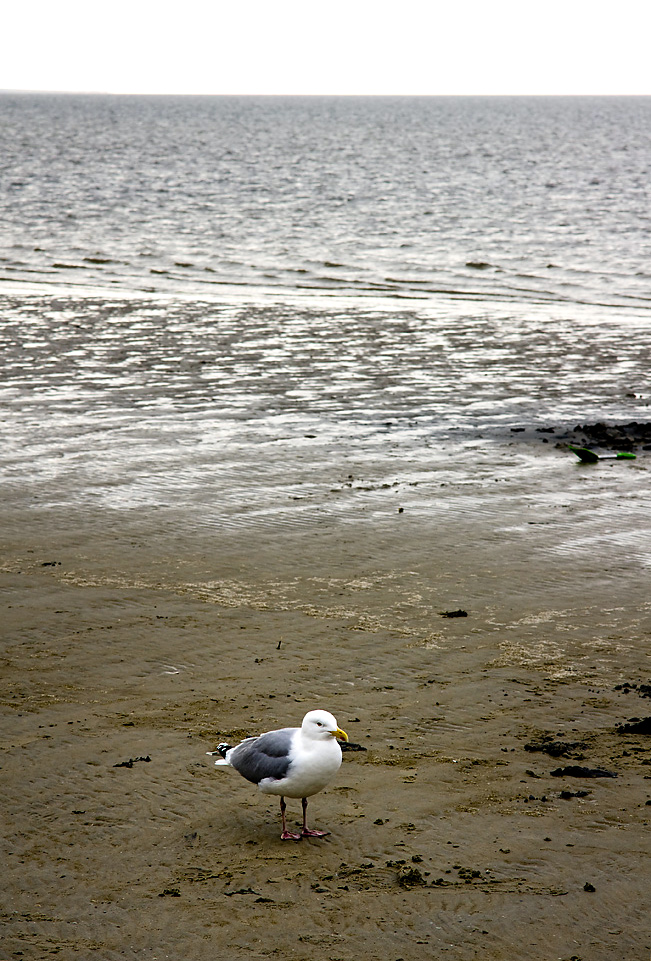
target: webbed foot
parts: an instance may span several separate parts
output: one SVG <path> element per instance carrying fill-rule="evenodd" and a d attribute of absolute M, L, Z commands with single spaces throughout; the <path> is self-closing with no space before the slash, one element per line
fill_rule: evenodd
<path fill-rule="evenodd" d="M 300 840 L 303 835 L 301 834 L 294 833 L 284 830 L 280 836 L 282 840 Z"/>

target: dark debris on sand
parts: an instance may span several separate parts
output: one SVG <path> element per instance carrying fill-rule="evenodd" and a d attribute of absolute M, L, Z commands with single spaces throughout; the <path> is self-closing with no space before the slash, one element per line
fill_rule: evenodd
<path fill-rule="evenodd" d="M 590 768 L 572 765 L 550 771 L 552 777 L 556 777 L 567 776 L 581 778 L 614 778 L 618 776 L 616 773 L 600 768 Z"/>
<path fill-rule="evenodd" d="M 526 442 L 537 440 L 545 444 L 555 442 L 555 446 L 560 449 L 566 449 L 569 445 L 591 449 L 595 448 L 619 452 L 636 452 L 647 450 L 651 451 L 651 422 L 632 421 L 627 423 L 617 424 L 608 424 L 604 422 L 577 424 L 572 428 L 549 426 L 510 427 L 511 439 Z"/>
<path fill-rule="evenodd" d="M 636 718 L 631 718 L 628 723 L 620 725 L 617 728 L 618 733 L 623 734 L 640 734 L 647 735 L 651 734 L 651 717 L 647 717 L 642 719 Z"/>
<path fill-rule="evenodd" d="M 617 691 L 621 691 L 624 693 L 637 693 L 639 696 L 651 698 L 651 683 L 640 683 L 640 684 L 629 682 L 625 682 L 617 685 L 613 688 Z"/>
<path fill-rule="evenodd" d="M 133 768 L 134 763 L 141 762 L 151 762 L 151 758 L 148 754 L 147 756 L 141 756 L 134 758 L 130 758 L 126 761 L 118 762 L 112 766 L 118 768 L 120 767 L 129 768 L 129 769 Z"/>
<path fill-rule="evenodd" d="M 583 742 L 570 742 L 551 740 L 544 738 L 539 741 L 528 743 L 524 745 L 524 750 L 531 753 L 536 752 L 544 753 L 551 757 L 582 757 L 581 751 L 584 747 Z"/>
<path fill-rule="evenodd" d="M 651 450 L 651 422 L 642 422 L 632 421 L 628 423 L 610 425 L 603 422 L 598 422 L 594 424 L 578 424 L 559 439 L 559 446 L 566 446 L 570 444 L 581 447 L 596 447 L 625 452 L 633 452 L 639 449 Z"/>

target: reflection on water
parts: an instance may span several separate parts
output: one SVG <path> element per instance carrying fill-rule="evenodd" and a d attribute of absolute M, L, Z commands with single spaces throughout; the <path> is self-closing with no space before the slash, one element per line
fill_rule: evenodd
<path fill-rule="evenodd" d="M 442 517 L 488 510 L 511 536 L 544 503 L 554 513 L 554 497 L 564 502 L 553 516 L 582 526 L 557 544 L 557 550 L 579 549 L 587 538 L 612 545 L 637 527 L 648 506 L 645 460 L 590 475 L 603 491 L 617 494 L 618 532 L 608 531 L 607 514 L 614 504 L 585 501 L 585 473 L 540 432 L 529 444 L 518 444 L 514 426 L 572 428 L 577 422 L 646 420 L 649 412 L 644 392 L 650 361 L 646 319 L 612 310 L 527 307 L 526 311 L 448 302 L 395 308 L 378 300 L 364 308 L 343 301 L 311 300 L 224 303 L 24 296 L 4 299 L 0 332 L 3 348 L 2 405 L 5 413 L 2 455 L 6 504 L 101 506 L 118 510 L 153 508 L 176 512 L 179 523 L 233 529 L 254 525 L 306 526 L 326 517 L 380 517 L 403 506 L 411 516 Z M 635 549 L 645 558 L 649 549 L 637 537 Z"/>

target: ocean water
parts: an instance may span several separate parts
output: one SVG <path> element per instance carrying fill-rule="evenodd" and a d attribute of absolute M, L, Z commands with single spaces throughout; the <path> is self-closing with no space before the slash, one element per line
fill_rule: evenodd
<path fill-rule="evenodd" d="M 178 513 L 178 524 L 202 523 L 236 530 L 251 524 L 308 525 L 331 516 L 383 515 L 389 496 L 430 518 L 453 507 L 518 513 L 523 501 L 487 495 L 487 479 L 505 467 L 537 496 L 555 498 L 586 477 L 553 444 L 515 445 L 515 428 L 564 430 L 579 422 L 648 420 L 651 350 L 651 98 L 197 98 L 5 94 L 0 96 L 0 315 L 2 454 L 5 504 L 50 508 L 72 506 L 127 511 L 155 508 Z M 637 530 L 648 507 L 648 477 L 643 456 L 616 477 L 629 499 L 623 530 Z"/>
<path fill-rule="evenodd" d="M 294 291 L 309 290 L 431 298 L 439 293 L 519 302 L 588 303 L 649 307 L 651 274 L 651 98 L 206 98 L 21 95 L 0 95 L 0 170 L 2 197 L 0 279 L 111 289 L 218 295 L 224 285 Z"/>

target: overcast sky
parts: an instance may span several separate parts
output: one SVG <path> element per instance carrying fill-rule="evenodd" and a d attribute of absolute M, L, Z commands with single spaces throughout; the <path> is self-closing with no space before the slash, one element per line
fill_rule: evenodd
<path fill-rule="evenodd" d="M 0 58 L 0 89 L 199 94 L 651 94 L 651 4 L 646 0 L 610 2 L 579 0 L 338 0 L 189 0 L 171 3 L 134 0 L 5 0 L 2 16 L 3 43 Z"/>

